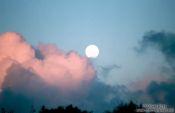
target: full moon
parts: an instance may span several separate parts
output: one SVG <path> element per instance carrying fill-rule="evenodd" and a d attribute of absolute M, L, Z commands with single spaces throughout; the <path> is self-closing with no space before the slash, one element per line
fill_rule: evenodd
<path fill-rule="evenodd" d="M 86 56 L 90 58 L 97 58 L 99 54 L 99 48 L 95 45 L 90 45 L 86 47 L 85 52 Z"/>

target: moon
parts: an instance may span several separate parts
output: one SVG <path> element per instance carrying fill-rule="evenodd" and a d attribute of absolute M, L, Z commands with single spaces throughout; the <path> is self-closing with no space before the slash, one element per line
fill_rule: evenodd
<path fill-rule="evenodd" d="M 85 50 L 85 53 L 88 58 L 97 58 L 99 54 L 99 48 L 95 45 L 88 45 Z"/>

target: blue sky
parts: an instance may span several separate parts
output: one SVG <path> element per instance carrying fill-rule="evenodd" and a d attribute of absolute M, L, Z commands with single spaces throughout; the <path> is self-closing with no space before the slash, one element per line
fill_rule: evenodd
<path fill-rule="evenodd" d="M 83 108 L 92 110 L 97 113 L 101 113 L 102 111 L 111 109 L 117 104 L 131 100 L 141 103 L 159 104 L 164 102 L 168 105 L 175 105 L 175 100 L 174 96 L 175 90 L 175 58 L 174 60 L 175 52 L 175 0 L 0 0 L 0 32 L 10 32 L 0 36 L 0 65 L 0 79 L 0 100 L 0 106 L 5 106 L 10 109 L 23 110 L 26 112 L 31 104 L 39 108 L 43 104 L 53 107 L 60 105 L 73 104 Z M 83 65 L 78 65 L 74 68 L 75 61 L 74 57 L 78 57 L 77 62 L 81 63 L 84 62 L 75 52 L 69 56 L 74 58 L 72 64 L 64 55 L 62 56 L 68 64 L 66 68 L 60 57 L 60 54 L 53 57 L 49 51 L 51 49 L 53 53 L 59 52 L 53 47 L 41 45 L 50 43 L 54 44 L 59 48 L 66 52 L 73 51 L 77 51 L 80 55 L 85 56 L 85 47 L 91 44 L 98 45 L 100 52 L 98 58 L 90 59 L 90 65 L 88 61 Z M 72 89 L 72 83 L 76 83 L 73 78 L 78 78 L 76 73 L 71 76 L 76 67 L 81 72 L 80 76 L 83 80 L 78 88 Z M 22 57 L 27 57 L 27 62 L 17 64 L 18 60 L 20 61 Z M 88 84 L 83 81 L 95 73 L 98 77 L 94 76 L 89 80 Z M 20 40 L 20 36 L 12 32 L 17 32 L 21 34 L 27 42 Z M 47 81 L 53 79 L 55 87 Z M 30 48 L 30 44 L 36 48 L 37 49 Z M 65 85 L 59 85 L 66 80 Z M 37 46 L 40 45 L 44 46 L 39 49 Z M 12 65 L 7 68 L 6 63 Z M 94 73 L 85 73 L 87 70 Z M 64 78 L 54 79 L 60 76 Z M 87 68 L 88 64 L 92 69 Z M 50 59 L 44 57 L 48 55 Z M 62 92 L 62 89 L 68 92 Z M 17 46 L 9 46 L 9 44 Z M 64 70 L 62 74 L 61 68 Z M 45 77 L 48 79 L 43 79 Z"/>
<path fill-rule="evenodd" d="M 103 80 L 110 84 L 121 83 L 128 82 L 128 74 L 132 74 L 132 78 L 138 78 L 143 71 L 150 70 L 150 63 L 160 54 L 153 52 L 150 55 L 142 57 L 137 57 L 136 53 L 134 52 L 133 48 L 137 46 L 139 41 L 142 37 L 145 32 L 152 30 L 160 31 L 164 30 L 166 31 L 175 32 L 175 6 L 175 1 L 171 0 L 167 1 L 163 0 L 148 0 L 144 1 L 134 0 L 69 0 L 0 0 L 0 32 L 13 31 L 21 33 L 25 38 L 28 42 L 35 46 L 39 43 L 54 43 L 60 48 L 67 52 L 68 51 L 73 50 L 77 51 L 84 56 L 84 51 L 87 45 L 92 44 L 97 45 L 100 49 L 100 54 L 98 58 L 93 61 L 95 65 L 100 66 L 118 65 L 121 66 L 121 69 L 117 69 L 110 72 L 112 74 Z M 159 58 L 156 62 L 156 65 L 159 65 L 159 59 L 161 63 L 163 58 Z M 142 66 L 139 65 L 143 62 Z"/>

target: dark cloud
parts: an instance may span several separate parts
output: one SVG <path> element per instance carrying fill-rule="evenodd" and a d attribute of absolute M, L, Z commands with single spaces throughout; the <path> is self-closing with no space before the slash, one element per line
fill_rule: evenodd
<path fill-rule="evenodd" d="M 84 105 L 90 106 L 87 108 L 91 108 L 95 110 L 95 113 L 101 113 L 105 111 L 106 110 L 112 109 L 117 105 L 122 102 L 126 102 L 130 100 L 132 98 L 127 94 L 130 94 L 130 91 L 126 88 L 128 87 L 116 85 L 115 86 L 111 86 L 107 85 L 102 82 L 98 81 L 98 79 L 95 79 L 90 86 L 89 93 L 85 99 L 83 106 Z"/>
<path fill-rule="evenodd" d="M 30 110 L 30 106 L 34 103 L 32 103 L 31 99 L 30 99 L 25 96 L 18 93 L 16 93 L 7 88 L 8 89 L 4 89 L 2 93 L 1 91 L 0 98 L 1 102 L 0 100 L 0 105 L 3 109 L 4 108 L 8 111 L 15 111 L 13 112 L 18 113 L 29 112 Z"/>
<path fill-rule="evenodd" d="M 2 86 L 2 91 L 0 94 L 1 102 L 0 100 L 0 105 L 7 109 L 11 109 L 15 111 L 16 112 L 22 113 L 22 112 L 26 111 L 28 112 L 30 110 L 29 105 L 30 107 L 33 103 L 31 97 L 32 99 L 32 96 L 30 97 L 31 94 L 37 91 L 36 89 L 40 83 L 38 82 L 40 81 L 38 77 L 34 74 L 27 70 L 26 70 L 23 68 L 18 64 L 13 64 L 8 70 L 8 75 L 6 76 Z M 37 81 L 37 86 L 36 84 Z"/>
<path fill-rule="evenodd" d="M 144 91 L 142 91 L 140 90 L 135 92 L 134 95 L 138 98 L 136 98 L 139 102 L 143 103 L 154 104 L 164 104 L 168 105 L 172 107 L 175 107 L 175 96 L 174 98 L 175 90 L 175 83 L 171 82 L 161 82 L 159 83 L 155 81 L 152 81 L 147 87 Z"/>
<path fill-rule="evenodd" d="M 147 90 L 146 90 L 148 94 L 148 95 L 152 97 L 152 99 L 154 99 L 156 103 L 165 103 L 170 105 L 174 105 L 175 107 L 175 96 L 174 98 L 175 90 L 175 83 L 170 83 L 164 82 L 158 83 L 154 81 L 152 82 L 151 82 L 147 88 Z"/>
<path fill-rule="evenodd" d="M 115 64 L 111 65 L 105 66 L 99 66 L 99 71 L 98 76 L 101 80 L 105 81 L 110 75 L 110 72 L 116 69 L 122 68 L 121 67 Z"/>
<path fill-rule="evenodd" d="M 146 48 L 155 49 L 160 52 L 161 52 L 165 59 L 167 63 L 170 67 L 170 69 L 162 67 L 163 71 L 167 76 L 170 75 L 170 76 L 169 80 L 165 80 L 164 82 L 160 82 L 154 81 L 150 82 L 150 83 L 144 91 L 137 91 L 138 97 L 140 99 L 145 100 L 148 102 L 157 103 L 161 103 L 169 105 L 175 105 L 175 96 L 174 98 L 175 90 L 175 82 L 174 78 L 175 64 L 175 35 L 174 33 L 162 31 L 163 32 L 150 31 L 145 34 L 140 42 L 140 47 L 138 48 L 137 49 L 139 53 L 141 52 L 145 52 Z"/>
<path fill-rule="evenodd" d="M 138 50 L 143 52 L 145 49 L 149 47 L 154 48 L 160 51 L 165 57 L 167 61 L 173 68 L 174 70 L 175 68 L 175 35 L 174 33 L 162 31 L 163 32 L 149 31 L 151 32 L 147 32 L 143 37 L 143 38 L 140 43 L 141 46 L 140 47 Z"/>
<path fill-rule="evenodd" d="M 52 44 L 40 45 L 34 48 L 22 38 L 19 34 L 12 32 L 8 32 L 0 35 L 0 73 L 0 105 L 6 108 L 15 110 L 17 113 L 21 113 L 28 112 L 33 104 L 38 109 L 41 105 L 45 105 L 48 107 L 55 107 L 59 105 L 64 105 L 73 104 L 85 109 L 93 110 L 101 113 L 105 109 L 106 109 L 110 106 L 114 106 L 114 103 L 118 103 L 120 99 L 123 100 L 122 94 L 124 94 L 123 87 L 112 87 L 99 82 L 95 75 L 96 73 L 94 68 L 86 57 L 81 57 L 78 53 L 74 51 L 67 53 L 65 53 L 58 48 Z M 112 69 L 118 67 L 114 65 L 108 68 L 105 68 L 106 72 Z"/>
<path fill-rule="evenodd" d="M 57 102 L 56 104 L 55 98 L 57 98 L 60 96 L 58 92 L 59 92 L 57 88 L 49 86 L 48 84 L 37 75 L 32 72 L 31 71 L 24 68 L 19 64 L 12 64 L 12 66 L 8 69 L 7 74 L 8 72 L 7 76 L 6 76 L 2 86 L 2 90 L 0 94 L 1 101 L 0 102 L 0 106 L 2 106 L 8 109 L 11 109 L 19 113 L 21 112 L 21 113 L 29 111 L 31 106 L 34 105 L 35 107 L 39 106 L 38 107 L 42 104 L 48 105 L 51 104 L 51 105 L 58 104 Z"/>
<path fill-rule="evenodd" d="M 98 80 L 97 78 L 92 81 L 91 82 L 88 86 L 82 86 L 83 90 L 81 89 L 80 89 L 76 91 L 72 91 L 69 95 L 65 95 L 56 87 L 52 86 L 48 84 L 37 75 L 35 74 L 31 71 L 22 67 L 20 64 L 12 64 L 12 65 L 8 70 L 8 75 L 6 76 L 2 86 L 2 91 L 0 94 L 0 105 L 9 110 L 14 110 L 14 111 L 19 113 L 28 112 L 31 110 L 31 106 L 34 105 L 35 108 L 39 109 L 42 105 L 46 105 L 48 107 L 56 107 L 59 105 L 65 105 L 72 104 L 78 106 L 83 109 L 92 110 L 96 112 L 94 113 L 100 113 L 106 110 L 112 109 L 115 106 L 124 101 L 128 101 L 132 98 L 129 98 L 128 94 L 130 93 L 126 87 L 124 86 L 112 86 L 106 85 Z"/>
<path fill-rule="evenodd" d="M 105 66 L 101 66 L 102 73 L 106 76 L 110 73 L 110 71 L 114 70 L 112 69 L 117 69 L 121 67 L 115 64 L 112 65 L 108 66 L 103 67 Z"/>
<path fill-rule="evenodd" d="M 68 54 L 66 54 L 54 46 L 52 45 L 42 45 L 39 47 L 34 49 L 26 42 L 19 37 L 18 34 L 8 33 L 0 38 L 1 45 L 0 56 L 1 59 L 0 64 L 1 68 L 0 71 L 2 76 L 1 79 L 0 106 L 10 109 L 12 109 L 20 113 L 28 112 L 33 104 L 37 109 L 43 105 L 45 105 L 48 107 L 56 107 L 59 105 L 64 105 L 73 104 L 83 109 L 92 110 L 96 113 L 100 113 L 106 110 L 112 109 L 113 107 L 122 102 L 126 102 L 132 99 L 133 100 L 138 101 L 138 99 L 142 99 L 138 102 L 144 103 L 147 99 L 153 100 L 151 102 L 157 103 L 161 102 L 169 104 L 174 105 L 175 100 L 173 96 L 175 93 L 175 82 L 171 81 L 162 82 L 158 83 L 155 81 L 150 83 L 147 88 L 143 91 L 139 91 L 133 92 L 129 91 L 126 86 L 118 85 L 113 86 L 107 85 L 100 81 L 96 75 L 95 77 L 95 70 L 92 66 L 87 59 L 80 56 L 75 52 L 71 52 Z M 153 31 L 146 33 L 141 42 L 141 47 L 138 49 L 143 52 L 148 47 L 155 48 L 163 53 L 163 54 L 172 68 L 174 69 L 173 65 L 175 52 L 174 47 L 175 42 L 174 38 L 174 34 L 165 32 L 156 32 Z M 107 76 L 112 70 L 120 68 L 120 66 L 115 65 L 111 65 L 106 67 L 100 67 L 102 76 Z M 4 42 L 9 42 L 9 44 L 4 44 Z M 14 47 L 10 46 L 9 45 L 14 45 Z"/>
<path fill-rule="evenodd" d="M 34 48 L 35 52 L 35 57 L 38 59 L 44 60 L 44 56 L 41 51 L 37 48 Z"/>

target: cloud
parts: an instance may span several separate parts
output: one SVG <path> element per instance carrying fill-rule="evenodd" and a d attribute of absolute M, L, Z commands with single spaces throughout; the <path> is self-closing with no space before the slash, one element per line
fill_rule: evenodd
<path fill-rule="evenodd" d="M 41 44 L 35 47 L 33 47 L 28 43 L 24 40 L 20 34 L 12 32 L 8 32 L 0 35 L 0 86 L 1 90 L 0 95 L 0 106 L 4 107 L 8 109 L 12 109 L 19 113 L 25 112 L 29 112 L 31 105 L 33 105 L 37 108 L 41 107 L 41 105 L 45 105 L 49 107 L 57 107 L 58 105 L 62 105 L 73 104 L 82 108 L 92 110 L 96 112 L 102 112 L 106 109 L 111 108 L 120 102 L 129 100 L 127 95 L 128 91 L 126 87 L 122 86 L 110 86 L 100 82 L 96 76 L 96 71 L 93 66 L 87 58 L 80 56 L 77 52 L 73 51 L 65 53 L 53 44 Z M 119 67 L 115 65 L 113 65 L 108 68 L 104 68 L 106 72 Z"/>
<path fill-rule="evenodd" d="M 102 66 L 98 66 L 97 69 L 97 74 L 98 72 L 97 76 L 100 81 L 104 83 L 109 85 L 113 85 L 110 80 L 111 80 L 111 78 L 114 74 L 115 76 L 115 71 L 120 68 L 121 68 L 121 67 L 115 64 L 111 64 L 113 65 Z"/>
<path fill-rule="evenodd" d="M 95 73 L 95 69 L 90 65 L 90 63 L 87 58 L 84 58 L 80 56 L 75 52 L 70 52 L 66 54 L 65 54 L 54 46 L 52 45 L 40 45 L 39 48 L 40 51 L 43 56 L 44 60 L 33 60 L 29 62 L 28 62 L 27 66 L 32 67 L 33 70 L 44 79 L 47 80 L 48 83 L 52 85 L 55 85 L 61 88 L 67 88 L 65 89 L 71 88 L 75 88 L 82 85 L 81 84 L 81 83 L 85 83 L 94 78 Z"/>
<path fill-rule="evenodd" d="M 7 74 L 2 85 L 2 91 L 0 94 L 0 106 L 3 107 L 4 107 L 9 110 L 13 110 L 16 112 L 29 112 L 30 108 L 31 105 L 34 104 L 34 100 L 41 102 L 42 101 L 38 98 L 44 98 L 41 100 L 45 100 L 43 99 L 47 97 L 43 95 L 47 95 L 46 93 L 48 92 L 49 94 L 49 89 L 42 79 L 41 79 L 33 73 L 31 71 L 27 70 L 24 68 L 19 64 L 12 64 L 12 66 L 7 70 Z M 47 92 L 45 91 L 44 93 L 44 89 L 48 91 Z M 41 95 L 42 93 L 42 97 Z"/>
<path fill-rule="evenodd" d="M 154 81 L 150 83 L 147 89 L 147 93 L 153 98 L 151 99 L 154 99 L 156 103 L 164 103 L 172 105 L 175 105 L 175 100 L 174 96 L 175 90 L 175 85 L 174 83 L 170 83 L 164 82 L 158 83 Z"/>
<path fill-rule="evenodd" d="M 0 69 L 0 87 L 1 91 L 0 96 L 1 100 L 0 105 L 8 108 L 9 109 L 13 109 L 19 112 L 24 110 L 28 107 L 29 108 L 28 104 L 41 105 L 43 104 L 52 106 L 65 103 L 72 104 L 74 98 L 81 98 L 85 95 L 86 91 L 86 86 L 95 78 L 96 72 L 89 60 L 85 57 L 80 56 L 77 52 L 73 51 L 69 52 L 70 53 L 65 53 L 52 44 L 41 44 L 36 47 L 32 47 L 29 43 L 27 43 L 21 35 L 17 33 L 13 32 L 8 32 L 0 34 L 0 64 L 1 68 Z"/>
<path fill-rule="evenodd" d="M 140 45 L 141 45 L 139 50 L 143 52 L 143 51 L 149 47 L 154 48 L 158 50 L 163 54 L 167 61 L 173 68 L 174 70 L 175 68 L 175 58 L 174 60 L 175 56 L 175 35 L 174 33 L 162 31 L 163 32 L 149 31 L 151 32 L 147 32 L 144 36 L 140 43 Z"/>
<path fill-rule="evenodd" d="M 102 70 L 101 74 L 105 75 L 103 76 L 108 76 L 111 70 L 112 72 L 113 69 L 117 69 L 121 67 L 115 64 L 112 65 L 108 66 L 103 67 L 105 66 L 101 66 L 101 72 Z"/>
<path fill-rule="evenodd" d="M 33 49 L 31 45 L 26 42 L 18 33 L 11 32 L 7 32 L 0 35 L 0 64 L 2 68 L 1 67 L 0 74 L 1 74 L 0 85 L 1 86 L 5 77 L 7 74 L 7 69 L 10 68 L 13 63 L 18 63 L 26 69 L 30 70 L 34 73 L 39 76 L 46 82 L 51 85 L 56 86 L 60 88 L 68 90 L 68 88 L 71 89 L 75 89 L 80 86 L 81 86 L 82 83 L 85 83 L 89 81 L 95 77 L 95 70 L 86 57 L 82 57 L 77 53 L 73 51 L 68 53 L 65 53 L 59 49 L 54 45 L 49 44 L 45 45 L 40 45 L 35 49 Z"/>
<path fill-rule="evenodd" d="M 175 77 L 174 71 L 175 67 L 175 35 L 174 33 L 162 31 L 163 32 L 150 31 L 145 34 L 140 42 L 140 47 L 138 48 L 137 49 L 139 53 L 145 53 L 145 50 L 149 48 L 152 49 L 154 49 L 162 53 L 162 55 L 165 59 L 166 63 L 170 66 L 166 67 L 162 67 L 162 73 L 164 73 L 167 77 L 168 75 L 168 79 L 164 79 L 163 77 L 157 75 L 157 78 L 155 79 L 151 79 L 150 78 L 149 83 L 143 91 L 137 91 L 138 97 L 139 99 L 144 100 L 149 103 L 149 102 L 154 103 L 162 103 L 170 105 L 175 105 L 175 99 L 173 95 L 174 95 L 175 91 L 175 81 L 174 77 Z M 155 58 L 154 60 L 156 60 Z M 161 80 L 162 79 L 164 80 Z"/>
<path fill-rule="evenodd" d="M 28 70 L 23 67 L 19 64 L 13 64 L 7 71 L 8 75 L 6 75 L 2 88 L 3 90 L 1 94 L 0 95 L 1 100 L 0 102 L 0 106 L 2 106 L 8 109 L 12 109 L 16 112 L 25 112 L 30 111 L 31 104 L 32 105 L 34 105 L 36 109 L 37 108 L 41 107 L 41 105 L 45 105 L 48 107 L 56 107 L 59 105 L 64 105 L 73 104 L 80 107 L 84 109 L 92 110 L 98 113 L 102 112 L 105 110 L 111 109 L 116 105 L 124 101 L 128 101 L 131 98 L 127 95 L 130 93 L 125 86 L 114 86 L 112 87 L 101 82 L 97 80 L 97 78 L 92 80 L 90 84 L 88 84 L 88 89 L 86 86 L 76 91 L 69 91 L 70 94 L 66 95 L 62 94 L 62 90 L 58 89 L 58 87 L 55 87 L 48 84 L 39 76 L 32 72 L 32 70 Z"/>
<path fill-rule="evenodd" d="M 148 104 L 152 103 L 157 104 L 164 104 L 172 106 L 175 106 L 175 100 L 174 96 L 175 90 L 175 83 L 173 82 L 159 82 L 159 83 L 153 80 L 153 81 L 150 82 L 147 87 L 144 91 L 138 90 L 135 92 L 135 96 L 136 96 L 138 101 L 142 103 L 145 102 L 143 103 L 148 103 Z"/>
<path fill-rule="evenodd" d="M 0 67 L 1 65 L 0 73 L 1 77 L 0 75 L 0 88 L 2 84 L 5 76 L 6 76 L 7 73 L 6 72 L 9 67 L 15 62 L 24 63 L 30 60 L 34 57 L 34 52 L 31 47 L 31 46 L 26 43 L 25 41 L 19 34 L 15 33 L 11 33 L 7 32 L 8 33 L 4 33 L 0 35 Z"/>
<path fill-rule="evenodd" d="M 122 102 L 126 102 L 132 99 L 137 102 L 144 103 L 142 102 L 155 103 L 160 102 L 174 105 L 174 99 L 172 95 L 175 93 L 174 87 L 175 83 L 173 79 L 164 80 L 164 78 L 157 73 L 150 73 L 152 72 L 144 73 L 143 79 L 136 80 L 135 88 L 139 86 L 142 88 L 144 87 L 144 90 L 139 90 L 139 88 L 133 91 L 130 91 L 128 86 L 120 85 L 110 85 L 106 84 L 96 76 L 96 71 L 90 61 L 85 57 L 80 56 L 77 52 L 73 51 L 66 53 L 58 48 L 53 44 L 41 44 L 35 47 L 33 47 L 28 43 L 24 40 L 20 34 L 12 32 L 8 32 L 0 35 L 0 86 L 1 90 L 0 95 L 0 106 L 10 109 L 12 109 L 19 113 L 25 112 L 29 112 L 31 105 L 33 105 L 37 108 L 41 107 L 43 104 L 49 107 L 56 107 L 59 105 L 64 105 L 73 104 L 83 109 L 92 110 L 95 112 L 102 112 L 111 109 L 116 105 Z M 174 68 L 173 63 L 175 61 L 173 58 L 174 53 L 173 48 L 175 46 L 167 46 L 174 44 L 173 34 L 165 32 L 149 32 L 144 35 L 143 39 L 140 44 L 139 52 L 144 52 L 148 48 L 155 49 L 160 52 L 162 52 L 162 54 L 165 58 L 169 66 L 170 67 L 162 68 L 161 67 L 163 74 L 171 75 L 171 78 L 174 78 L 173 71 Z M 105 76 L 109 75 L 116 69 L 121 68 L 116 65 L 105 66 L 100 66 L 101 72 L 98 76 L 102 76 L 105 81 Z M 158 37 L 164 37 L 159 39 Z M 160 36 L 157 34 L 161 34 Z"/>
<path fill-rule="evenodd" d="M 172 82 L 175 81 L 175 73 L 174 75 L 175 69 L 175 34 L 170 32 L 160 31 L 162 32 L 150 31 L 146 33 L 145 34 L 140 42 L 140 47 L 137 49 L 141 52 L 145 52 L 145 50 L 149 48 L 154 49 L 162 53 L 162 55 L 165 59 L 166 62 L 165 63 L 169 65 L 167 66 L 162 66 L 162 73 L 165 73 L 167 77 L 168 76 L 169 76 L 169 80 L 167 80 Z"/>

